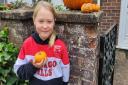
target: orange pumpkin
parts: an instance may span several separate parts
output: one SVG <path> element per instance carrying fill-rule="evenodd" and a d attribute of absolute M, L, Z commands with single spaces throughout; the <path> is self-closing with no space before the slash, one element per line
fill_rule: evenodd
<path fill-rule="evenodd" d="M 97 12 L 100 10 L 100 5 L 96 4 L 94 4 L 95 6 L 94 11 Z"/>
<path fill-rule="evenodd" d="M 84 3 L 81 7 L 81 12 L 88 13 L 93 12 L 93 7 L 91 3 Z"/>
<path fill-rule="evenodd" d="M 94 12 L 98 12 L 100 10 L 100 6 L 96 4 L 88 3 L 84 3 L 81 7 L 81 12 L 88 13 Z"/>
<path fill-rule="evenodd" d="M 80 9 L 83 4 L 86 3 L 92 3 L 92 0 L 63 0 L 65 6 L 70 9 Z"/>
<path fill-rule="evenodd" d="M 35 58 L 35 63 L 39 63 L 43 60 L 47 58 L 47 56 L 46 52 L 42 51 L 38 52 L 35 54 L 34 60 Z"/>

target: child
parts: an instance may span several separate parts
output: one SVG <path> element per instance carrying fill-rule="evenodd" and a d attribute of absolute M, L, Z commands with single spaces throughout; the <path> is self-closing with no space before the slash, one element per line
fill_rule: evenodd
<path fill-rule="evenodd" d="M 52 5 L 47 2 L 43 1 L 39 1 L 41 2 L 38 2 L 35 8 L 33 15 L 33 20 L 36 31 L 35 33 L 34 33 L 29 37 L 25 40 L 22 46 L 15 64 L 14 65 L 14 71 L 16 74 L 20 79 L 29 80 L 30 85 L 67 85 L 68 83 L 69 77 L 69 73 L 70 67 L 68 55 L 67 49 L 63 41 L 58 38 L 57 38 L 56 34 L 54 30 L 55 20 L 56 15 L 55 11 L 52 6 Z M 47 58 L 38 63 L 35 63 L 34 56 L 37 53 L 41 51 L 45 51 L 47 55 Z"/>

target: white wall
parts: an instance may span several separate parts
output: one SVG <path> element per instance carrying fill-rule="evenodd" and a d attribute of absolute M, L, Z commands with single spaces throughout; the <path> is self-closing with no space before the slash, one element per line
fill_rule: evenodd
<path fill-rule="evenodd" d="M 63 0 L 51 0 L 51 3 L 54 5 L 63 5 Z M 32 0 L 22 0 L 28 3 L 32 4 Z M 7 0 L 7 2 L 13 2 L 17 0 L 15 0 Z"/>
<path fill-rule="evenodd" d="M 51 2 L 54 6 L 57 5 L 63 5 L 63 0 L 51 0 Z"/>
<path fill-rule="evenodd" d="M 32 0 L 22 0 L 25 2 L 32 4 Z M 15 0 L 7 0 L 7 2 L 13 2 L 17 0 Z"/>
<path fill-rule="evenodd" d="M 5 3 L 5 0 L 0 0 L 0 3 Z"/>

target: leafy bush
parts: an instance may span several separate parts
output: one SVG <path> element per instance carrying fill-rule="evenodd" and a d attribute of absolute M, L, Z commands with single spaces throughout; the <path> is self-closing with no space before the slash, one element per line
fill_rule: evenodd
<path fill-rule="evenodd" d="M 26 5 L 27 4 L 23 1 L 25 0 L 17 0 L 13 2 L 11 2 L 11 3 L 14 9 L 21 8 L 21 7 Z"/>
<path fill-rule="evenodd" d="M 10 10 L 15 9 L 21 8 L 27 6 L 27 3 L 24 2 L 24 0 L 15 0 L 15 1 L 8 3 L 0 3 L 0 10 L 7 12 Z"/>
<path fill-rule="evenodd" d="M 63 5 L 57 5 L 53 8 L 55 8 L 55 10 L 60 11 L 66 11 L 70 9 L 68 9 Z"/>
<path fill-rule="evenodd" d="M 18 48 L 15 47 L 13 43 L 10 43 L 8 39 L 8 35 L 9 31 L 8 32 L 8 27 L 4 27 L 0 32 L 0 85 L 26 85 L 28 84 L 24 83 L 24 81 L 19 80 L 16 76 L 13 71 L 13 66 L 16 60 L 16 57 L 18 53 Z"/>

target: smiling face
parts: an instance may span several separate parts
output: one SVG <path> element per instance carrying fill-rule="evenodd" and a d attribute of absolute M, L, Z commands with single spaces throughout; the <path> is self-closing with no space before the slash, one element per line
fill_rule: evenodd
<path fill-rule="evenodd" d="M 49 10 L 46 8 L 42 6 L 38 11 L 33 21 L 34 21 L 34 26 L 35 24 L 36 31 L 39 35 L 42 40 L 45 40 L 50 37 L 53 31 L 55 22 L 54 19 L 55 21 L 53 13 Z"/>

